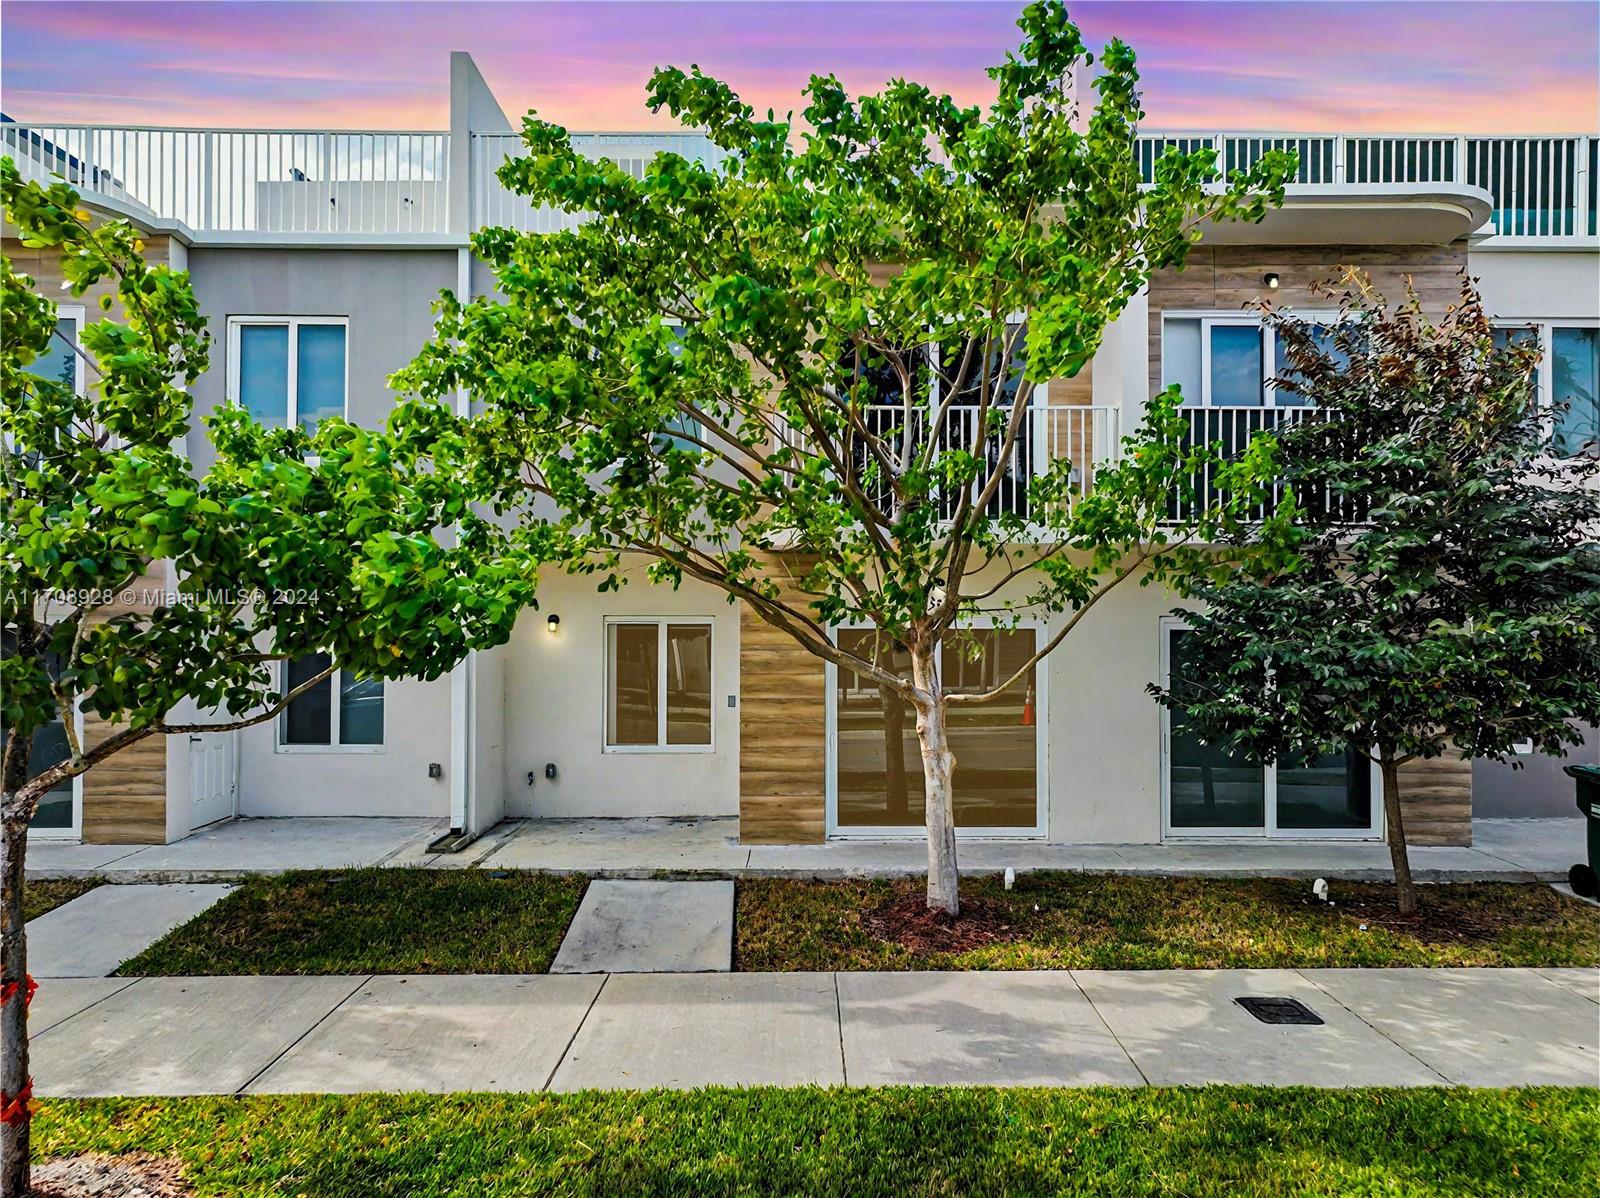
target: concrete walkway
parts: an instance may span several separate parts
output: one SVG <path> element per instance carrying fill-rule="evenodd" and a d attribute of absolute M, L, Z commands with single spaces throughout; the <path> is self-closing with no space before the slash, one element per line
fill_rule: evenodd
<path fill-rule="evenodd" d="M 506 821 L 458 854 L 428 854 L 427 847 L 444 829 L 444 821 L 412 819 L 305 818 L 232 820 L 168 846 L 34 844 L 28 850 L 30 877 L 98 875 L 117 881 L 225 881 L 255 872 L 376 865 L 529 869 L 610 877 L 646 877 L 663 872 L 689 876 L 893 876 L 925 872 L 926 847 L 916 839 L 887 842 L 838 841 L 812 846 L 752 846 L 738 844 L 738 819 L 579 819 Z M 1054 869 L 1153 875 L 1265 876 L 1386 880 L 1390 877 L 1389 853 L 1382 843 L 1342 841 L 1305 842 L 1257 840 L 1231 843 L 1181 842 L 1151 845 L 1055 845 L 1032 841 L 963 842 L 959 854 L 963 874 Z M 1472 847 L 1413 847 L 1412 868 L 1422 881 L 1552 881 L 1564 879 L 1570 865 L 1584 858 L 1584 820 L 1574 819 L 1474 820 Z"/>
<path fill-rule="evenodd" d="M 825 1084 L 1163 1085 L 1235 1082 L 1310 1086 L 1600 1084 L 1600 970 L 1396 969 L 1219 971 L 306 977 L 244 978 L 45 979 L 30 1012 L 37 1093 L 49 1096 L 156 1095 L 309 1092 L 516 1090 Z M 1246 995 L 1299 998 L 1325 1021 L 1319 1027 L 1260 1024 L 1233 1000 Z"/>
<path fill-rule="evenodd" d="M 731 880 L 688 881 L 624 880 L 595 880 L 589 884 L 549 970 L 553 974 L 729 972 L 732 960 L 734 884 Z"/>
<path fill-rule="evenodd" d="M 215 884 L 167 885 L 139 884 L 96 888 L 27 923 L 29 971 L 38 976 L 63 977 L 105 977 L 173 929 L 189 921 L 226 895 L 233 887 Z"/>

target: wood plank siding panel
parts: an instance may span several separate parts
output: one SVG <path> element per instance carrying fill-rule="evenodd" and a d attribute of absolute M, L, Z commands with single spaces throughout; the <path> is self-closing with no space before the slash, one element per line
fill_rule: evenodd
<path fill-rule="evenodd" d="M 1452 753 L 1439 758 L 1413 760 L 1400 770 L 1401 810 L 1408 844 L 1422 846 L 1470 846 L 1471 840 L 1472 761 L 1461 759 Z"/>
<path fill-rule="evenodd" d="M 740 841 L 749 844 L 819 843 L 825 838 L 826 737 L 825 664 L 803 648 L 786 633 L 764 622 L 748 605 L 742 605 L 740 629 Z"/>
<path fill-rule="evenodd" d="M 88 843 L 123 843 L 160 844 L 166 842 L 166 803 L 167 799 L 166 736 L 154 734 L 121 751 L 83 776 L 83 807 L 82 840 Z M 125 589 L 129 601 L 119 600 L 92 617 L 97 620 L 132 611 L 149 613 L 168 587 L 166 563 L 157 563 Z M 85 743 L 90 746 L 100 743 L 122 727 L 107 723 L 91 713 L 84 713 Z"/>
<path fill-rule="evenodd" d="M 1428 311 L 1439 311 L 1460 297 L 1461 273 L 1468 265 L 1465 242 L 1444 246 L 1335 246 L 1281 247 L 1237 246 L 1195 247 L 1183 271 L 1168 269 L 1156 273 L 1149 286 L 1149 383 L 1152 394 L 1161 389 L 1161 333 L 1163 312 L 1188 310 L 1246 312 L 1257 299 L 1268 298 L 1279 307 L 1323 310 L 1333 306 L 1327 297 L 1313 294 L 1311 284 L 1336 280 L 1343 265 L 1361 268 L 1371 276 L 1374 286 L 1391 303 L 1404 299 L 1406 277 L 1410 277 Z M 1267 272 L 1280 275 L 1280 287 L 1269 292 L 1261 281 Z"/>
<path fill-rule="evenodd" d="M 129 747 L 82 776 L 82 841 L 89 843 L 159 844 L 166 842 L 166 737 L 154 735 Z M 86 323 L 106 318 L 98 304 L 102 295 L 115 295 L 114 283 L 102 279 L 78 298 L 63 290 L 58 250 L 26 247 L 20 241 L 6 237 L 3 250 L 18 271 L 35 279 L 40 293 L 64 304 L 82 304 Z M 116 601 L 91 618 L 98 620 L 133 610 L 149 612 L 167 588 L 166 565 L 160 562 L 126 588 L 134 602 Z M 85 744 L 97 745 L 119 729 L 87 711 L 82 719 Z M 146 235 L 144 257 L 151 265 L 171 262 L 171 244 L 167 236 Z M 113 306 L 111 316 L 120 315 L 120 308 Z"/>

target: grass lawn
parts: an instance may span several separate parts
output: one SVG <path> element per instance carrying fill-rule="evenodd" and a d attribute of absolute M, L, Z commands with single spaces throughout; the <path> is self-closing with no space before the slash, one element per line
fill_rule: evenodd
<path fill-rule="evenodd" d="M 32 920 L 99 886 L 102 881 L 97 878 L 34 879 L 26 881 L 23 890 L 24 922 Z"/>
<path fill-rule="evenodd" d="M 1600 911 L 1556 893 L 1546 886 L 1493 883 L 1424 886 L 1420 919 L 1403 919 L 1394 911 L 1391 885 L 1332 882 L 1332 908 L 1311 900 L 1309 883 L 1294 881 L 1097 876 L 1073 873 L 1023 874 L 1009 893 L 998 878 L 962 879 L 963 899 L 1003 917 L 1008 928 L 995 941 L 953 953 L 932 945 L 915 951 L 873 933 L 864 916 L 886 904 L 922 893 L 920 880 L 823 882 L 768 879 L 743 881 L 738 886 L 735 931 L 736 968 L 750 971 L 972 969 L 1479 966 L 1567 966 L 1600 964 Z"/>
<path fill-rule="evenodd" d="M 197 975 L 387 973 L 538 973 L 547 969 L 578 906 L 586 883 L 584 879 L 486 871 L 366 868 L 337 871 L 297 871 L 274 877 L 252 877 L 207 911 L 178 928 L 121 967 L 123 975 Z"/>
<path fill-rule="evenodd" d="M 397 1095 L 45 1101 L 34 1124 L 35 1158 L 91 1151 L 177 1157 L 199 1195 L 413 1196 L 418 1195 L 822 1195 L 1141 1194 L 1186 1195 L 1501 1194 L 1580 1195 L 1600 1193 L 1600 1092 L 1592 1090 L 1327 1090 L 1218 1087 L 1197 1090 L 773 1089 L 554 1095 Z"/>

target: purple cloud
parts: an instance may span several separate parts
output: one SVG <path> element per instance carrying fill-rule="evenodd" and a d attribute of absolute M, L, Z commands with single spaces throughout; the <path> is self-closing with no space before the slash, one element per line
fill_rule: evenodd
<path fill-rule="evenodd" d="M 853 90 L 874 90 L 891 76 L 913 77 L 970 103 L 991 95 L 984 69 L 1014 44 L 1016 5 L 1000 3 L 575 3 L 163 4 L 11 2 L 0 17 L 1 106 L 16 118 L 171 124 L 440 128 L 447 122 L 447 49 L 471 50 L 509 114 L 533 108 L 574 128 L 652 128 L 668 123 L 644 108 L 644 84 L 655 65 L 696 63 L 734 84 L 757 109 L 796 109 L 808 74 L 831 71 Z M 1087 3 L 1070 6 L 1093 46 L 1118 36 L 1138 51 L 1151 126 L 1489 132 L 1595 129 L 1600 108 L 1600 7 L 1588 2 L 1399 3 Z"/>

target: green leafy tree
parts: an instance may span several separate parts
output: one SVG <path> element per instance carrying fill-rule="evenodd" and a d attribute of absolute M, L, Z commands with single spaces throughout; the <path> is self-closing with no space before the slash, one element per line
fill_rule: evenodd
<path fill-rule="evenodd" d="M 1092 495 L 1080 495 L 1088 455 L 1044 463 L 1034 388 L 1076 374 L 1092 359 L 1105 329 L 1156 270 L 1181 263 L 1206 219 L 1258 219 L 1281 196 L 1294 159 L 1275 152 L 1218 187 L 1214 152 L 1166 153 L 1144 188 L 1133 150 L 1139 103 L 1133 52 L 1115 40 L 1102 53 L 1094 112 L 1080 131 L 1071 79 L 1087 77 L 1092 59 L 1060 3 L 1034 3 L 1021 15 L 1022 47 L 989 72 L 998 95 L 988 108 L 966 107 L 909 81 L 852 100 L 834 77 L 812 77 L 802 121 L 756 116 L 728 85 L 695 70 L 658 69 L 649 86 L 650 105 L 705 131 L 727 158 L 715 166 L 661 153 L 640 175 L 576 153 L 565 130 L 530 115 L 522 130 L 527 153 L 502 167 L 500 181 L 535 204 L 586 216 L 574 229 L 547 235 L 485 228 L 472 245 L 496 273 L 498 297 L 441 300 L 436 339 L 395 382 L 440 401 L 465 388 L 478 400 L 474 485 L 507 520 L 516 552 L 620 586 L 626 564 L 643 559 L 656 584 L 695 580 L 721 590 L 809 651 L 907 703 L 915 714 L 925 785 L 929 907 L 958 913 L 948 708 L 991 701 L 1015 686 L 1122 579 L 1153 577 L 1242 515 L 1259 454 L 1235 464 L 1235 499 L 1184 505 L 1191 518 L 1168 527 L 1169 501 L 1216 450 L 1187 444 L 1175 392 L 1157 397 L 1118 465 L 1097 470 Z M 950 693 L 940 678 L 939 645 L 974 615 L 1016 615 L 1067 613 L 1026 664 L 986 693 Z M 874 652 L 840 646 L 829 629 L 850 622 L 878 630 Z"/>
<path fill-rule="evenodd" d="M 0 561 L 3 715 L 3 1002 L 0 1006 L 3 1176 L 5 1193 L 27 1192 L 29 1081 L 25 1008 L 29 992 L 22 902 L 26 832 L 43 795 L 151 735 L 236 728 L 270 718 L 327 672 L 280 695 L 277 662 L 319 652 L 364 677 L 439 676 L 474 646 L 503 642 L 532 589 L 504 560 L 490 559 L 458 484 L 460 434 L 449 414 L 429 405 L 402 405 L 385 432 L 328 419 L 314 432 L 263 429 L 238 408 L 224 408 L 210 421 L 218 462 L 200 478 L 178 448 L 189 429 L 191 402 L 186 389 L 208 366 L 208 339 L 186 273 L 144 262 L 137 233 L 127 222 L 94 223 L 67 185 L 24 184 L 10 158 L 0 161 L 5 213 L 27 245 L 55 250 L 73 295 L 107 283 L 103 306 L 117 316 L 87 324 L 80 340 L 90 385 L 78 394 L 72 370 L 50 378 L 29 369 L 50 349 L 58 321 L 55 305 L 4 261 L 5 320 L 0 355 L 4 555 Z M 168 568 L 180 582 L 145 612 L 124 609 L 153 567 Z M 107 720 L 113 731 L 91 746 L 78 736 L 78 711 Z M 59 724 L 66 752 L 34 762 L 36 736 Z M 217 716 L 208 722 L 175 720 L 173 710 L 186 703 Z"/>
<path fill-rule="evenodd" d="M 1469 280 L 1458 304 L 1430 320 L 1415 295 L 1389 307 L 1361 274 L 1351 271 L 1339 293 L 1342 319 L 1321 327 L 1269 309 L 1265 320 L 1287 352 L 1288 370 L 1276 385 L 1292 388 L 1323 413 L 1280 435 L 1283 472 L 1301 502 L 1292 525 L 1274 530 L 1282 556 L 1222 579 L 1192 579 L 1204 610 L 1186 613 L 1185 677 L 1153 692 L 1205 739 L 1230 744 L 1258 761 L 1304 760 L 1350 748 L 1377 765 L 1400 911 L 1416 911 L 1402 810 L 1402 766 L 1448 753 L 1506 761 L 1519 741 L 1554 755 L 1581 739 L 1573 722 L 1600 718 L 1600 460 L 1552 455 L 1550 414 L 1537 408 L 1535 380 L 1540 351 L 1533 340 L 1497 334 Z"/>

